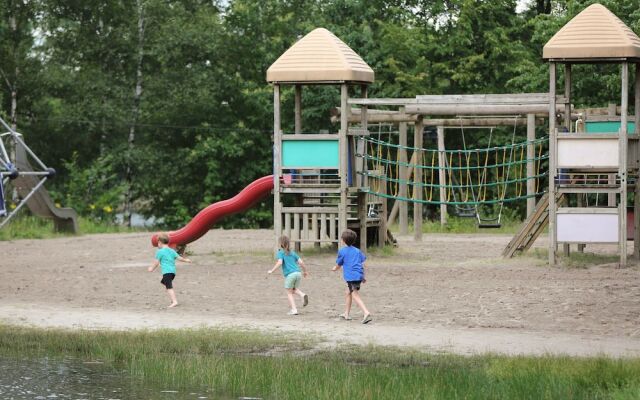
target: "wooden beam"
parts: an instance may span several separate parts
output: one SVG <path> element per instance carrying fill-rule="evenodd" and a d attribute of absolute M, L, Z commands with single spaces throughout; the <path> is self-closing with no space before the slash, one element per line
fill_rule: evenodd
<path fill-rule="evenodd" d="M 437 144 L 438 150 L 439 182 L 440 186 L 439 190 L 440 202 L 440 222 L 442 226 L 446 225 L 447 221 L 447 207 L 444 203 L 446 196 L 446 172 L 445 165 L 446 161 L 445 144 L 445 132 L 444 127 L 438 125 L 437 130 Z"/>
<path fill-rule="evenodd" d="M 348 85 L 344 82 L 341 86 L 341 123 L 339 137 L 340 190 L 340 208 L 338 230 L 339 237 L 343 231 L 347 229 L 347 211 L 348 171 L 348 140 L 347 136 L 348 126 L 348 113 L 347 109 L 348 93 Z"/>
<path fill-rule="evenodd" d="M 279 245 L 279 239 L 282 234 L 282 220 L 281 211 L 280 188 L 281 153 L 282 148 L 281 141 L 281 126 L 280 103 L 280 86 L 277 84 L 274 85 L 274 96 L 273 100 L 274 104 L 274 129 L 273 133 L 274 143 L 274 158 L 273 163 L 274 169 L 273 173 L 274 179 L 274 219 L 275 241 L 275 249 L 277 249 Z"/>
<path fill-rule="evenodd" d="M 367 249 L 367 217 L 368 197 L 366 193 L 358 193 L 357 197 L 358 207 L 358 217 L 360 224 L 360 248 L 366 255 Z M 363 158 L 358 158 L 359 161 L 356 169 L 360 169 L 363 173 L 361 182 L 363 187 L 368 185 L 367 176 L 367 165 Z M 368 126 L 368 111 L 367 106 L 363 106 L 360 113 L 361 121 L 361 127 L 366 130 Z M 353 149 L 362 154 L 366 154 L 366 143 L 359 138 L 358 149 Z M 368 97 L 367 85 L 361 85 L 361 95 L 364 99 Z M 359 179 L 356 173 L 352 179 Z"/>
<path fill-rule="evenodd" d="M 409 178 L 409 167 L 405 166 L 407 162 L 407 123 L 402 121 L 399 125 L 399 137 L 398 162 L 400 163 L 399 172 L 400 183 L 399 190 L 399 196 L 403 198 L 407 198 L 408 186 L 406 182 Z M 408 235 L 408 202 L 396 200 L 393 209 L 396 209 L 396 203 L 399 203 L 399 230 L 401 235 Z M 400 110 L 404 112 L 404 107 Z"/>
<path fill-rule="evenodd" d="M 527 159 L 532 161 L 528 161 L 526 166 L 527 180 L 527 218 L 535 211 L 536 200 L 534 196 L 535 192 L 535 180 L 530 178 L 536 175 L 535 167 L 536 163 L 533 159 L 535 158 L 535 145 L 532 143 L 535 139 L 535 115 L 531 114 L 527 114 L 527 141 L 529 142 L 527 145 Z"/>
<path fill-rule="evenodd" d="M 413 187 L 413 199 L 418 201 L 413 203 L 414 216 L 414 240 L 419 241 L 422 239 L 422 218 L 423 206 L 421 202 L 423 195 L 422 187 L 415 185 Z M 414 133 L 414 152 L 417 152 L 416 160 L 416 164 L 421 164 L 421 150 L 423 146 L 423 128 L 422 119 L 419 119 L 416 123 Z M 414 169 L 415 182 L 419 183 L 422 182 L 422 175 L 423 173 L 421 168 Z"/>
<path fill-rule="evenodd" d="M 623 268 L 627 266 L 627 242 L 626 238 L 627 234 L 627 174 L 628 170 L 627 157 L 627 146 L 628 142 L 627 133 L 628 109 L 629 85 L 629 62 L 623 62 L 621 76 L 622 80 L 621 101 L 621 123 L 619 135 L 620 141 L 619 172 L 621 189 L 619 209 L 620 232 L 619 237 L 620 267 Z"/>
<path fill-rule="evenodd" d="M 433 115 L 505 115 L 536 113 L 544 113 L 550 111 L 550 107 L 546 104 L 516 104 L 512 105 L 502 104 L 497 105 L 477 104 L 452 104 L 448 105 L 434 104 L 414 104 L 405 106 L 408 114 Z M 564 106 L 554 104 L 554 109 L 556 112 L 564 110 Z"/>
<path fill-rule="evenodd" d="M 636 262 L 640 262 L 640 180 L 636 180 L 634 190 L 634 257 Z M 636 135 L 640 134 L 640 64 L 635 64 L 634 107 L 634 111 L 635 133 Z M 640 141 L 637 141 L 632 144 L 636 149 L 636 158 L 640 153 Z"/>
<path fill-rule="evenodd" d="M 302 124 L 302 116 L 301 118 L 302 112 L 302 86 L 299 84 L 295 84 L 295 95 L 294 104 L 295 111 L 294 126 L 294 132 L 299 135 L 302 131 L 301 122 Z"/>
<path fill-rule="evenodd" d="M 548 111 L 549 115 L 549 223 L 549 236 L 548 259 L 550 267 L 556 264 L 556 209 L 556 202 L 555 185 L 556 169 L 555 164 L 557 159 L 556 144 L 556 106 L 555 102 L 556 92 L 556 63 L 550 61 L 549 68 L 549 107 Z"/>

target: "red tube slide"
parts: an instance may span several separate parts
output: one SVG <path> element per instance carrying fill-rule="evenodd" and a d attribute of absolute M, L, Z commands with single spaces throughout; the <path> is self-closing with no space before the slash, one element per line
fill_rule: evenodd
<path fill-rule="evenodd" d="M 243 189 L 242 191 L 232 198 L 214 203 L 202 210 L 186 225 L 182 228 L 176 231 L 169 232 L 170 241 L 169 245 L 173 247 L 190 243 L 200 238 L 220 219 L 226 216 L 245 211 L 253 206 L 270 193 L 274 186 L 274 179 L 273 175 L 269 175 L 260 178 L 254 181 Z M 157 234 L 154 234 L 151 240 L 153 247 L 157 246 Z M 283 181 L 290 181 L 290 176 L 285 176 Z"/>

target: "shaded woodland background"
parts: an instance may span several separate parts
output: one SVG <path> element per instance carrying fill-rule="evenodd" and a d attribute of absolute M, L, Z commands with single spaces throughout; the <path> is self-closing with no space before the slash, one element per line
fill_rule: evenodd
<path fill-rule="evenodd" d="M 272 173 L 272 88 L 265 81 L 266 69 L 298 39 L 316 27 L 326 27 L 348 44 L 375 70 L 376 80 L 370 89 L 370 97 L 412 97 L 418 94 L 449 94 L 541 92 L 548 91 L 548 67 L 541 59 L 542 47 L 560 27 L 594 1 L 530 0 L 522 11 L 515 0 L 263 0 L 175 0 L 0 0 L 0 116 L 15 125 L 38 156 L 59 173 L 47 186 L 58 203 L 75 208 L 86 217 L 111 220 L 116 212 L 159 216 L 170 228 L 185 222 L 201 208 L 234 195 L 255 178 Z M 618 101 L 620 90 L 617 66 L 576 66 L 575 70 L 575 105 L 597 107 Z M 305 88 L 303 96 L 303 130 L 338 129 L 329 122 L 329 110 L 340 103 L 337 87 Z M 264 206 L 221 221 L 227 227 L 269 227 L 272 223 L 271 207 L 268 201 Z M 602 1 L 605 5 L 636 32 L 640 32 L 640 0 Z M 284 90 L 284 131 L 293 130 L 293 91 Z M 494 143 L 508 142 L 511 133 L 506 130 Z M 459 139 L 452 136 L 446 146 L 459 146 Z M 481 135 L 475 139 L 478 146 L 485 144 Z"/>

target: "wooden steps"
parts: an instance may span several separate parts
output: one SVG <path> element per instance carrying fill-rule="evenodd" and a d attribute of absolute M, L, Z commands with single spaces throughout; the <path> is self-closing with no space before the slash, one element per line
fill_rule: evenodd
<path fill-rule="evenodd" d="M 503 251 L 502 255 L 507 258 L 513 257 L 516 252 L 523 252 L 529 249 L 548 224 L 549 208 L 549 202 L 548 193 L 545 193 L 537 204 L 534 211 L 524 222 L 520 230 L 512 239 Z M 556 203 L 559 204 L 563 199 L 563 194 L 556 194 Z"/>

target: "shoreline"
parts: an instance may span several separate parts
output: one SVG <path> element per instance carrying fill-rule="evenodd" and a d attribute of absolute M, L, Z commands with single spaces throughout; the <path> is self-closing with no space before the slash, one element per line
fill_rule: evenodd
<path fill-rule="evenodd" d="M 262 320 L 216 315 L 204 316 L 197 314 L 181 313 L 179 308 L 167 310 L 136 312 L 129 310 L 110 310 L 53 306 L 38 304 L 0 305 L 0 321 L 6 325 L 37 328 L 59 328 L 71 330 L 124 331 L 157 330 L 161 329 L 182 330 L 206 328 L 227 329 L 250 332 L 255 331 L 265 334 L 277 333 L 296 334 L 318 338 L 320 348 L 335 348 L 342 344 L 388 346 L 403 348 L 429 353 L 447 353 L 459 355 L 480 355 L 488 353 L 509 356 L 552 356 L 634 358 L 640 357 L 640 339 L 576 334 L 564 334 L 507 329 L 485 328 L 454 329 L 437 327 L 407 326 L 392 326 L 382 321 L 374 320 L 371 324 L 363 325 L 357 320 L 341 321 L 337 318 L 324 321 L 311 321 L 303 315 L 279 320 Z"/>

